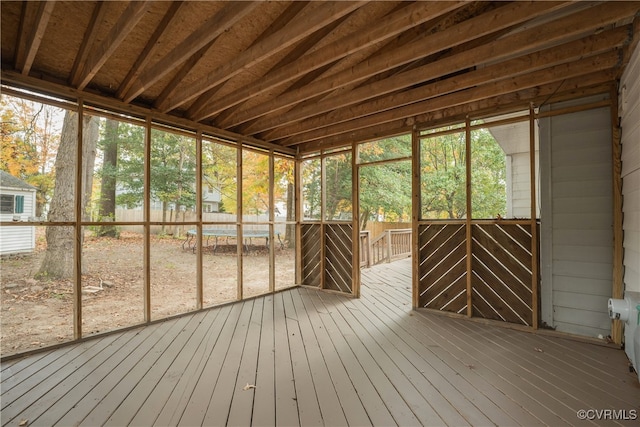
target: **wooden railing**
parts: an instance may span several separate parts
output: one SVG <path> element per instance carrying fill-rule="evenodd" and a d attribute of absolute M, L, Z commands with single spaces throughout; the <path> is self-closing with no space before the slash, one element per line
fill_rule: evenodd
<path fill-rule="evenodd" d="M 411 247 L 412 229 L 389 229 L 371 241 L 369 231 L 361 231 L 360 236 L 360 263 L 361 267 L 366 267 L 407 257 L 411 255 Z"/>

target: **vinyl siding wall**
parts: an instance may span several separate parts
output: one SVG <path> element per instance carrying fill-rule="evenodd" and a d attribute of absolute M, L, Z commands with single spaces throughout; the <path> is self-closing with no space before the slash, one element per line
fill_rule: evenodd
<path fill-rule="evenodd" d="M 542 319 L 560 331 L 593 337 L 610 335 L 610 321 L 607 310 L 607 301 L 612 292 L 613 247 L 611 121 L 609 108 L 599 108 L 566 115 L 555 116 L 540 120 L 540 137 L 542 162 L 542 247 L 541 251 L 542 271 Z M 552 110 L 576 104 L 553 105 Z M 581 102 L 592 102 L 598 99 L 588 99 Z"/>
<path fill-rule="evenodd" d="M 14 227 L 7 226 L 5 227 L 0 227 L 0 254 L 4 255 L 9 254 L 29 252 L 33 251 L 35 247 L 35 226 L 28 226 Z M 0 190 L 0 194 L 5 194 L 20 195 L 24 196 L 24 208 L 22 214 L 2 214 L 0 219 L 3 221 L 12 221 L 19 217 L 20 221 L 26 221 L 31 217 L 35 216 L 35 199 L 36 195 L 35 191 L 24 191 L 13 189 L 5 189 Z"/>
<path fill-rule="evenodd" d="M 626 291 L 640 292 L 640 43 L 636 48 L 621 80 L 620 88 L 619 111 L 621 115 L 622 139 L 622 160 L 624 231 L 624 282 Z"/>

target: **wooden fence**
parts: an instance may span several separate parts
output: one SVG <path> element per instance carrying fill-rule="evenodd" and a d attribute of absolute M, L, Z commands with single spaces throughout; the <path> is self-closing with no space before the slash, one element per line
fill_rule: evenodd
<path fill-rule="evenodd" d="M 390 262 L 398 259 L 405 258 L 411 255 L 412 229 L 388 229 L 373 240 L 369 231 L 361 231 L 360 236 L 360 263 L 361 267 L 369 267 L 384 262 Z"/>

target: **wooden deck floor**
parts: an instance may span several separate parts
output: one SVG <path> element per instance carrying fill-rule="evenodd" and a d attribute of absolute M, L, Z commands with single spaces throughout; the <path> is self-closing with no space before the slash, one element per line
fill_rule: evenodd
<path fill-rule="evenodd" d="M 380 425 L 564 425 L 581 424 L 634 425 L 634 421 L 579 421 L 578 410 L 614 410 L 619 418 L 640 414 L 640 384 L 628 370 L 624 352 L 610 348 L 411 311 L 410 294 L 410 262 L 405 260 L 363 271 L 362 298 L 356 300 L 303 287 L 68 346 L 1 364 L 1 425 L 51 426 L 56 425 L 239 425 Z"/>

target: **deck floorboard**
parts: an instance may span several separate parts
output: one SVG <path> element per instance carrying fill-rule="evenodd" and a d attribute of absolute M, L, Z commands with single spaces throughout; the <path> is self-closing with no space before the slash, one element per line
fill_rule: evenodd
<path fill-rule="evenodd" d="M 633 425 L 638 420 L 580 421 L 575 414 L 581 409 L 624 411 L 640 415 L 640 386 L 634 373 L 628 373 L 626 356 L 622 350 L 542 333 L 535 334 L 411 308 L 411 259 L 407 259 L 362 270 L 361 298 L 355 299 L 306 287 L 296 288 L 69 345 L 1 363 L 1 420 L 2 426 L 133 425 L 198 425 L 269 426 L 276 425 L 379 426 L 400 425 Z"/>

